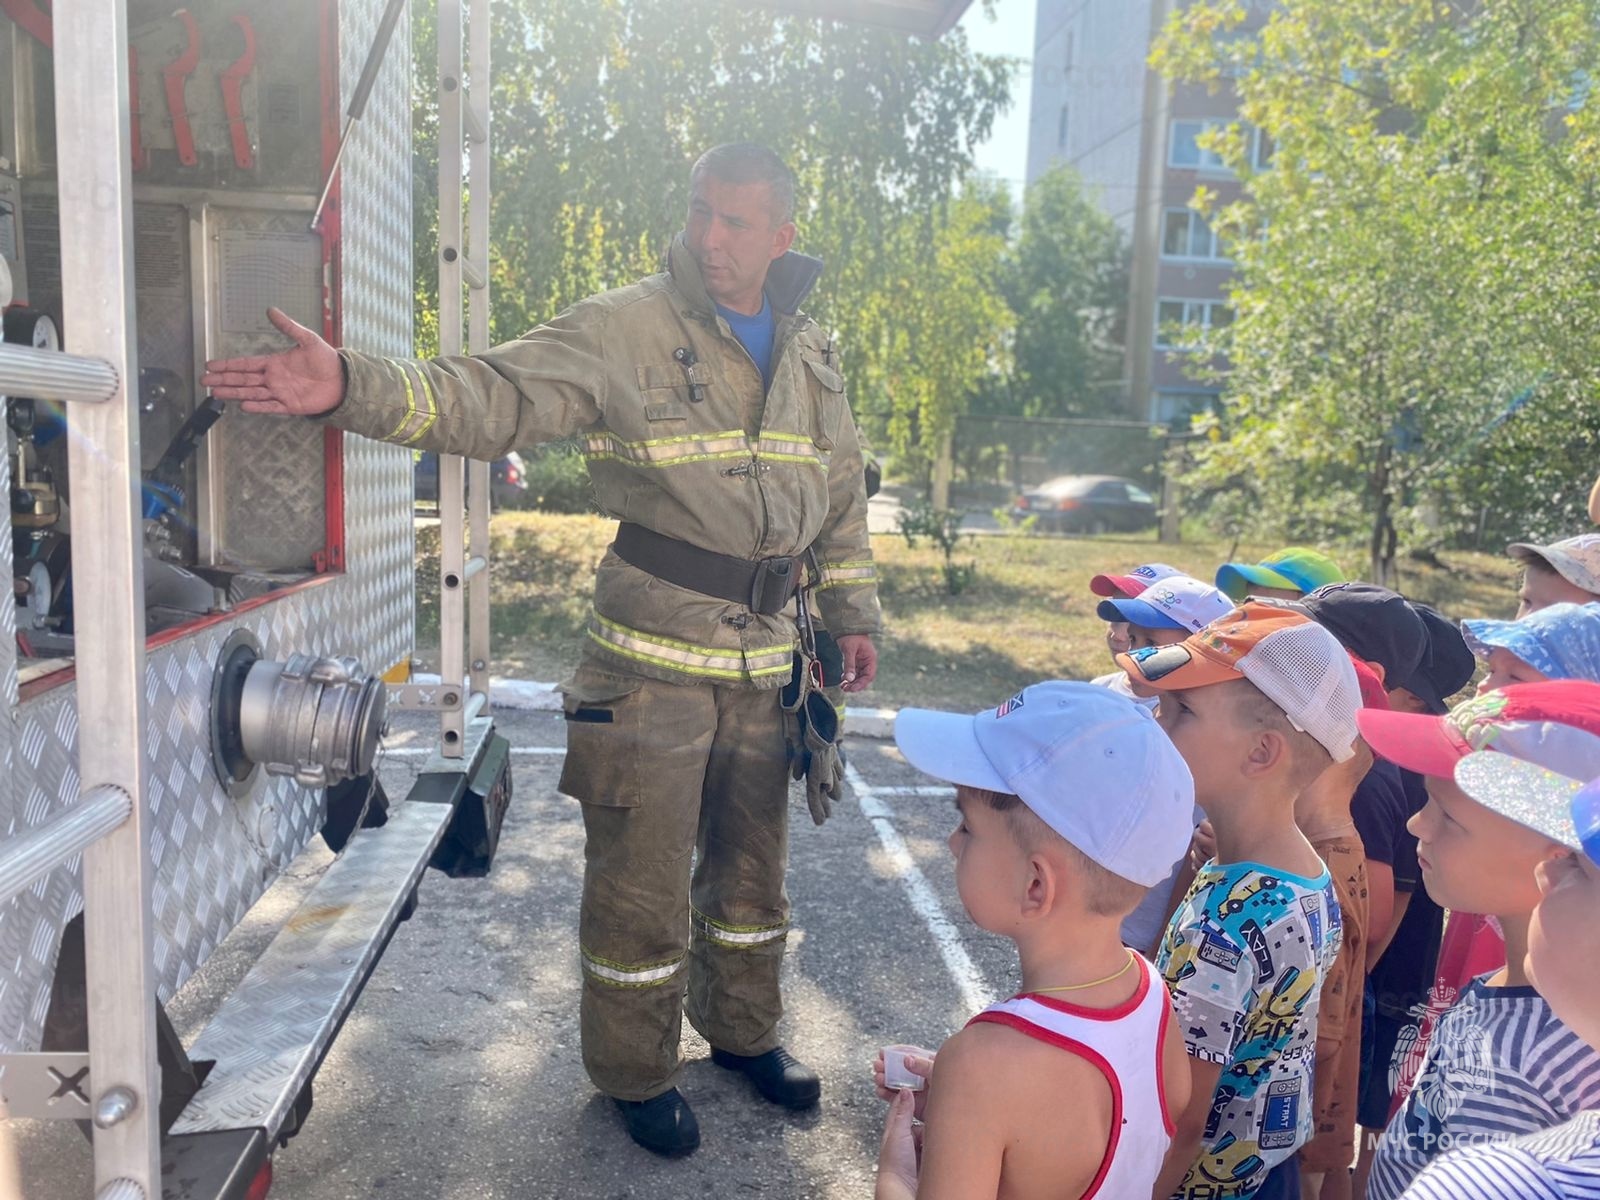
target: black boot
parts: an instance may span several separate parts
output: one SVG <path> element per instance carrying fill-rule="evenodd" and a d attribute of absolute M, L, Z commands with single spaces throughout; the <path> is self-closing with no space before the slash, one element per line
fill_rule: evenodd
<path fill-rule="evenodd" d="M 744 1056 L 713 1048 L 711 1058 L 716 1065 L 745 1073 L 767 1100 L 793 1110 L 813 1108 L 819 1102 L 821 1089 L 819 1076 L 781 1046 L 760 1055 Z"/>
<path fill-rule="evenodd" d="M 686 1100 L 675 1087 L 646 1101 L 631 1101 L 613 1098 L 623 1117 L 628 1133 L 637 1144 L 654 1153 L 667 1157 L 680 1157 L 693 1153 L 700 1144 L 698 1123 Z"/>

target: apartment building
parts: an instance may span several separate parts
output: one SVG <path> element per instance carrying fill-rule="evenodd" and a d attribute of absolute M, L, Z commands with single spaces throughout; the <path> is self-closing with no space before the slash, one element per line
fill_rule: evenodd
<path fill-rule="evenodd" d="M 1219 325 L 1230 318 L 1225 291 L 1233 269 L 1204 219 L 1187 205 L 1201 183 L 1225 202 L 1238 197 L 1240 184 L 1213 154 L 1199 147 L 1200 136 L 1210 125 L 1230 123 L 1236 115 L 1232 96 L 1188 85 L 1172 86 L 1146 67 L 1151 41 L 1174 7 L 1174 0 L 1038 0 L 1027 172 L 1030 183 L 1060 162 L 1073 166 L 1089 194 L 1125 233 L 1132 252 L 1125 396 L 1129 415 L 1166 423 L 1210 406 L 1218 389 L 1187 377 L 1184 356 L 1166 345 L 1173 324 Z M 1261 159 L 1271 150 L 1258 137 L 1252 151 Z"/>

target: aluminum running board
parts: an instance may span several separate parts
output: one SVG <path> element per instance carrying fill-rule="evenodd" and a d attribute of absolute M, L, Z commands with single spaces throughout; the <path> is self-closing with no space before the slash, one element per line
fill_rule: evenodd
<path fill-rule="evenodd" d="M 452 816 L 453 808 L 446 804 L 405 803 L 392 810 L 385 826 L 361 831 L 341 858 L 334 862 L 237 988 L 225 1001 L 189 1051 L 193 1059 L 215 1059 L 218 1063 L 171 1130 L 172 1135 L 261 1128 L 272 1144 L 314 1074 L 385 947 Z"/>

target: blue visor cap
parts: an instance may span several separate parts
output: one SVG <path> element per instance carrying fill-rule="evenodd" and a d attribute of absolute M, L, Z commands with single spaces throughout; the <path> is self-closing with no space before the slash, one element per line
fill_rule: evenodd
<path fill-rule="evenodd" d="M 1147 628 L 1174 629 L 1189 632 L 1187 627 L 1149 603 L 1133 599 L 1104 599 L 1097 608 L 1098 618 L 1110 622 L 1125 622 Z"/>
<path fill-rule="evenodd" d="M 1485 659 L 1494 648 L 1504 648 L 1551 679 L 1575 679 L 1600 683 L 1600 603 L 1577 604 L 1561 603 L 1538 610 L 1517 621 L 1470 619 L 1462 622 L 1462 630 L 1475 656 Z"/>

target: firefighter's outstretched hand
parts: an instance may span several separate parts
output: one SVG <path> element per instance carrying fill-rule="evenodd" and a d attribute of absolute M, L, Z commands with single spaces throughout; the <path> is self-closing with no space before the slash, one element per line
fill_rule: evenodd
<path fill-rule="evenodd" d="M 295 322 L 279 309 L 269 308 L 266 315 L 275 327 L 295 343 L 290 349 L 267 355 L 209 361 L 200 383 L 219 399 L 240 403 L 245 412 L 307 417 L 325 414 L 341 404 L 344 392 L 343 370 L 337 351 L 313 331 Z"/>
<path fill-rule="evenodd" d="M 836 640 L 842 657 L 842 690 L 848 693 L 860 692 L 868 688 L 875 678 L 877 662 L 877 652 L 870 636 L 865 634 L 839 635 Z"/>

